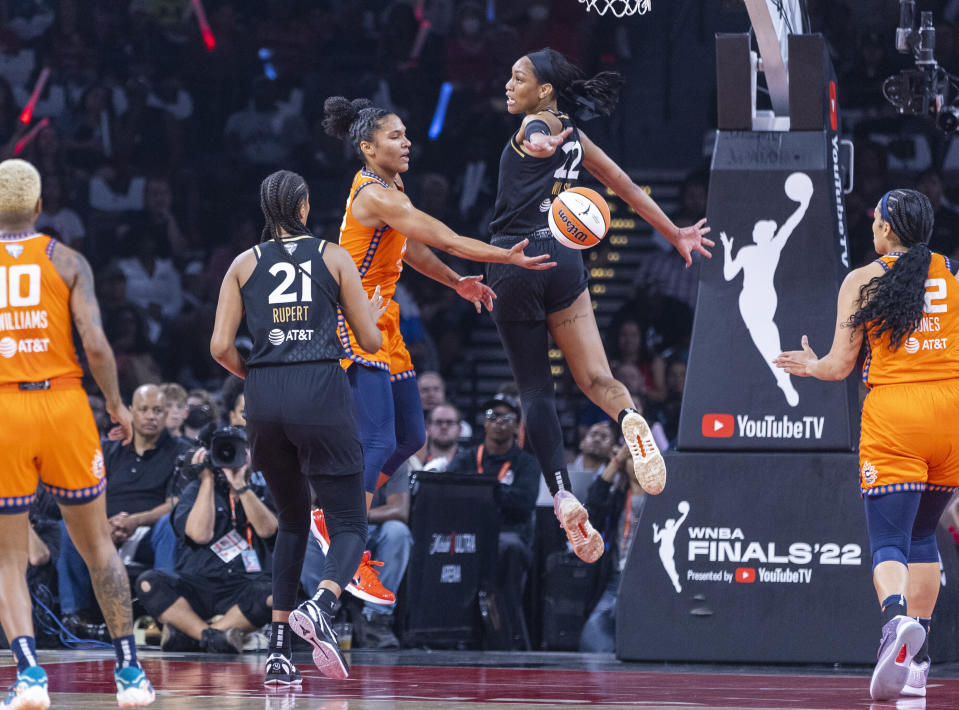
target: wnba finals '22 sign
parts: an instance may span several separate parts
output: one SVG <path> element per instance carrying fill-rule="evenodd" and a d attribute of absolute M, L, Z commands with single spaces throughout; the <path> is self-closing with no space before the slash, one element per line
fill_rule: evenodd
<path fill-rule="evenodd" d="M 713 161 L 707 211 L 708 224 L 719 238 L 712 259 L 703 261 L 680 425 L 679 444 L 680 449 L 797 450 L 850 450 L 855 446 L 854 382 L 844 386 L 790 376 L 771 362 L 780 352 L 799 348 L 801 336 L 806 333 L 814 350 L 823 355 L 831 346 L 836 316 L 836 295 L 849 264 L 840 196 L 837 203 L 834 177 L 837 170 L 828 132 L 779 133 L 747 132 L 719 134 Z"/>

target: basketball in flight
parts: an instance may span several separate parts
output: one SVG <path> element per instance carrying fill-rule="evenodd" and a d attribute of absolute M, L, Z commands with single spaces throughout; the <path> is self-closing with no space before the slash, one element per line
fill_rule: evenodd
<path fill-rule="evenodd" d="M 610 223 L 610 211 L 605 199 L 595 190 L 582 187 L 574 187 L 561 193 L 553 200 L 548 217 L 548 223 L 554 237 L 562 244 L 573 249 L 582 250 L 595 246 L 606 236 Z"/>

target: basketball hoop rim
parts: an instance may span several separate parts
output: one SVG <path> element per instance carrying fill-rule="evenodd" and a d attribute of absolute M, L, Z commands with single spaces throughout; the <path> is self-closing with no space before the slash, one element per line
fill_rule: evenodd
<path fill-rule="evenodd" d="M 651 11 L 651 0 L 578 0 L 579 3 L 586 6 L 586 11 L 594 11 L 601 16 L 605 15 L 609 10 L 609 13 L 618 19 L 628 16 L 639 15 L 644 15 Z"/>

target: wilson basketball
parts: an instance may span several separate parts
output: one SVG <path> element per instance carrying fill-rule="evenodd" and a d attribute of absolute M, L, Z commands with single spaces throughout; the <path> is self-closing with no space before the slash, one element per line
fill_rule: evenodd
<path fill-rule="evenodd" d="M 548 223 L 554 238 L 562 244 L 572 249 L 583 250 L 595 246 L 606 236 L 610 223 L 610 211 L 605 199 L 594 190 L 582 187 L 574 187 L 561 193 L 553 200 L 548 216 Z"/>

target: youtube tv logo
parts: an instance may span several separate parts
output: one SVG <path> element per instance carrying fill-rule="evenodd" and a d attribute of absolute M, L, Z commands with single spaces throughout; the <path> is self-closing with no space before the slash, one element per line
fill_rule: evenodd
<path fill-rule="evenodd" d="M 751 567 L 739 567 L 741 568 L 736 568 L 734 578 L 737 583 L 754 583 L 756 580 L 756 569 Z"/>
<path fill-rule="evenodd" d="M 728 438 L 733 436 L 735 429 L 734 415 L 728 414 L 706 413 L 702 419 L 702 436 L 712 438 Z"/>

